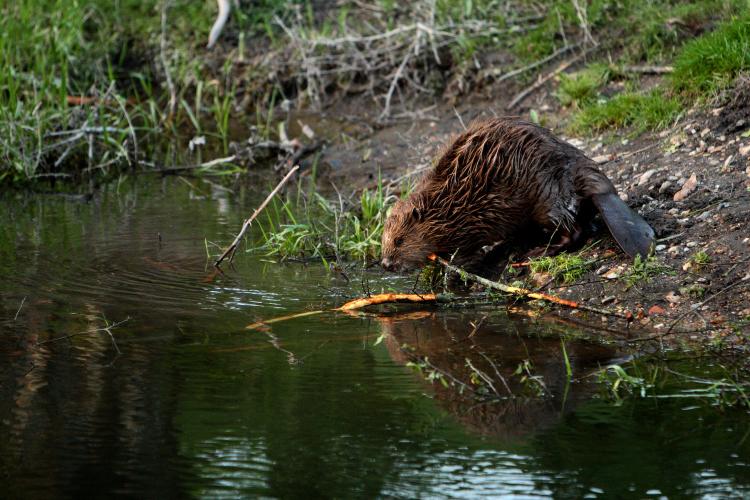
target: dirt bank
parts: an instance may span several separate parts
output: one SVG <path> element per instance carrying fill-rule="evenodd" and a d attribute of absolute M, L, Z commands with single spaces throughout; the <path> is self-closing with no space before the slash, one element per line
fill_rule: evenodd
<path fill-rule="evenodd" d="M 603 171 L 613 180 L 622 197 L 651 223 L 658 237 L 654 259 L 637 267 L 620 251 L 605 230 L 594 235 L 581 256 L 593 263 L 579 280 L 564 285 L 540 273 L 523 273 L 520 277 L 547 290 L 576 300 L 634 313 L 636 336 L 651 336 L 675 343 L 690 342 L 719 346 L 725 343 L 740 347 L 750 331 L 750 147 L 750 86 L 747 79 L 739 79 L 736 86 L 717 100 L 714 107 L 689 109 L 674 125 L 658 133 L 646 133 L 634 137 L 623 131 L 590 137 L 567 137 L 564 126 L 566 112 L 554 97 L 555 81 L 531 95 L 516 112 L 528 118 L 530 109 L 538 110 L 544 122 L 599 163 Z M 486 97 L 514 95 L 507 86 L 469 95 L 457 106 L 435 107 L 415 116 L 363 132 L 358 141 L 332 143 L 321 159 L 329 168 L 328 178 L 340 186 L 365 187 L 372 186 L 379 170 L 389 186 L 397 190 L 402 181 L 428 168 L 436 151 L 469 121 L 508 113 L 504 97 Z M 327 113 L 355 117 L 359 122 L 367 122 L 368 113 L 355 114 L 344 107 Z M 599 325 L 599 318 L 580 318 Z M 504 276 L 510 281 L 520 276 Z"/>

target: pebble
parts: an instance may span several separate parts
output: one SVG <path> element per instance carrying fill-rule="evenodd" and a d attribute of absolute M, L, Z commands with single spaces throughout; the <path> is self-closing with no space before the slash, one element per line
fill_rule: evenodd
<path fill-rule="evenodd" d="M 658 244 L 660 245 L 656 245 L 655 250 L 657 252 L 661 252 L 665 250 L 666 249 L 666 245 L 662 244 Z"/>
<path fill-rule="evenodd" d="M 658 190 L 658 191 L 660 194 L 665 192 L 672 184 L 672 182 L 668 180 L 665 180 L 660 186 Z"/>
<path fill-rule="evenodd" d="M 607 296 L 601 299 L 601 304 L 604 305 L 609 304 L 615 302 L 616 298 L 615 296 L 611 295 L 612 296 Z"/>
<path fill-rule="evenodd" d="M 593 157 L 592 160 L 597 163 L 605 163 L 609 161 L 610 161 L 610 155 L 600 155 Z"/>
<path fill-rule="evenodd" d="M 643 185 L 647 183 L 650 179 L 657 171 L 657 169 L 653 168 L 648 170 L 642 174 L 641 175 L 638 182 L 638 185 Z"/>
<path fill-rule="evenodd" d="M 690 241 L 686 243 L 686 246 L 689 248 L 693 248 L 697 246 L 699 244 L 695 241 Z"/>
<path fill-rule="evenodd" d="M 693 173 L 688 180 L 684 183 L 679 191 L 674 194 L 673 199 L 674 201 L 679 202 L 685 200 L 688 196 L 694 192 L 698 185 L 698 181 L 697 176 Z"/>
<path fill-rule="evenodd" d="M 739 148 L 739 154 L 743 156 L 747 156 L 750 155 L 750 144 L 746 144 L 748 145 L 744 145 Z"/>
<path fill-rule="evenodd" d="M 669 254 L 676 255 L 680 253 L 680 249 L 679 246 L 671 246 L 673 247 L 669 247 L 669 248 L 667 251 Z"/>
<path fill-rule="evenodd" d="M 723 168 L 726 169 L 729 167 L 732 162 L 733 158 L 734 160 L 734 155 L 729 155 L 725 160 L 723 164 Z"/>

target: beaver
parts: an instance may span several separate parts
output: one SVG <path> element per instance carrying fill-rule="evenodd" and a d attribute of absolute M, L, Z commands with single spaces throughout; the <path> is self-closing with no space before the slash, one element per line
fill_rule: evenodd
<path fill-rule="evenodd" d="M 474 123 L 454 140 L 435 161 L 434 166 L 418 183 L 413 193 L 407 199 L 396 201 L 386 221 L 382 238 L 382 267 L 392 271 L 406 271 L 423 266 L 431 253 L 447 258 L 453 258 L 455 263 L 475 271 L 485 268 L 489 260 L 510 249 L 532 248 L 527 255 L 551 255 L 582 243 L 598 210 L 612 235 L 623 251 L 631 257 L 648 255 L 655 239 L 652 228 L 620 199 L 612 183 L 582 151 L 556 137 L 548 130 L 529 122 L 507 117 Z"/>

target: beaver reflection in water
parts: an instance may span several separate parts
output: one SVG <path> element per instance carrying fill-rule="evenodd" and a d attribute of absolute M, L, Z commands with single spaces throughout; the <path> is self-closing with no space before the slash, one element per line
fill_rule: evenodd
<path fill-rule="evenodd" d="M 648 224 L 619 198 L 612 183 L 582 151 L 552 135 L 548 130 L 528 122 L 510 118 L 498 118 L 470 125 L 467 131 L 458 136 L 439 158 L 431 171 L 425 175 L 409 198 L 395 203 L 386 222 L 382 240 L 382 266 L 388 270 L 404 271 L 422 267 L 431 253 L 435 253 L 469 269 L 478 271 L 511 249 L 532 249 L 527 255 L 554 254 L 583 242 L 597 209 L 620 247 L 630 256 L 646 256 L 653 245 L 654 233 Z"/>

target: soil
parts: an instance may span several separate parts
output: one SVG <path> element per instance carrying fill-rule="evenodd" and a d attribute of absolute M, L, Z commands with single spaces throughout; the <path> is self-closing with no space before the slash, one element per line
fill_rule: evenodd
<path fill-rule="evenodd" d="M 685 342 L 736 347 L 744 346 L 750 330 L 750 79 L 740 77 L 733 88 L 717 99 L 715 105 L 689 110 L 669 130 L 632 137 L 621 131 L 594 137 L 567 138 L 562 124 L 568 111 L 561 108 L 554 96 L 555 80 L 531 95 L 513 113 L 527 117 L 533 108 L 544 124 L 587 153 L 614 182 L 621 196 L 653 226 L 658 237 L 654 261 L 665 268 L 649 279 L 641 279 L 630 285 L 625 281 L 633 262 L 621 252 L 605 230 L 593 236 L 583 255 L 597 262 L 588 274 L 574 284 L 546 283 L 545 276 L 529 276 L 549 291 L 574 300 L 633 314 L 633 336 L 680 344 Z M 301 116 L 297 121 L 328 131 L 329 146 L 324 150 L 320 163 L 329 181 L 352 192 L 376 184 L 378 171 L 396 193 L 403 180 L 428 169 L 439 148 L 473 119 L 509 114 L 505 106 L 521 88 L 505 82 L 500 87 L 487 86 L 459 99 L 455 107 L 447 103 L 407 113 L 385 125 L 376 123 L 380 109 L 370 97 L 348 97 L 319 115 Z M 621 321 L 585 317 L 576 311 L 564 312 L 588 323 L 620 329 L 627 327 Z M 326 119 L 338 122 L 335 135 Z"/>

